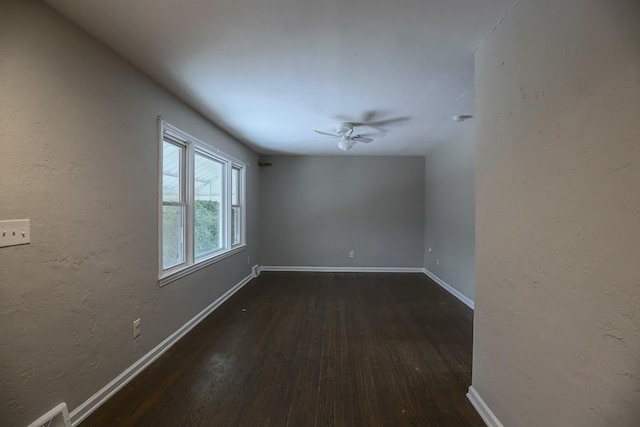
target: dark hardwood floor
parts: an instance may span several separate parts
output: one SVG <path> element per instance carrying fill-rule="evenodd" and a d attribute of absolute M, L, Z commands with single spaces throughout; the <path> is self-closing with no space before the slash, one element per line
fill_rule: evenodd
<path fill-rule="evenodd" d="M 477 426 L 484 425 L 464 395 L 471 381 L 472 341 L 472 311 L 422 274 L 350 273 L 273 273 L 263 274 L 242 289 L 85 421 L 81 426 Z"/>

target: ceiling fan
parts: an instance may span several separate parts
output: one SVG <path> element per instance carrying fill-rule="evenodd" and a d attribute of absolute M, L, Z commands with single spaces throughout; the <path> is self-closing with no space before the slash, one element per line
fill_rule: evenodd
<path fill-rule="evenodd" d="M 346 151 L 352 148 L 357 142 L 368 143 L 372 142 L 374 137 L 382 137 L 386 136 L 388 132 L 383 126 L 389 125 L 409 120 L 409 117 L 401 117 L 382 119 L 383 113 L 374 110 L 363 112 L 361 120 L 355 120 L 343 115 L 334 117 L 341 121 L 336 130 L 337 133 L 332 133 L 315 130 L 314 131 L 319 134 L 337 139 L 339 148 Z M 373 133 L 358 133 L 354 131 L 358 127 L 363 127 L 372 129 L 378 131 Z"/>
<path fill-rule="evenodd" d="M 342 122 L 337 128 L 337 133 L 333 133 L 317 130 L 313 130 L 318 134 L 331 137 L 338 141 L 338 146 L 341 150 L 346 151 L 351 149 L 357 142 L 368 143 L 373 141 L 373 137 L 383 137 L 387 134 L 384 132 L 366 133 L 360 134 L 354 133 L 354 124 L 349 122 Z"/>

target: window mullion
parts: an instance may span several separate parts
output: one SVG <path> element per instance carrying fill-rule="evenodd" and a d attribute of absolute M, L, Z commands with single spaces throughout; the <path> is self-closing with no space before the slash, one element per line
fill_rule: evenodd
<path fill-rule="evenodd" d="M 229 250 L 232 246 L 232 235 L 231 231 L 232 213 L 232 169 L 233 167 L 231 162 L 227 160 L 225 163 L 225 169 L 226 167 L 225 176 L 226 181 L 225 186 L 225 193 L 224 197 L 225 203 L 225 214 L 226 214 L 224 231 L 225 229 L 225 248 Z"/>
<path fill-rule="evenodd" d="M 186 186 L 185 190 L 186 214 L 185 240 L 186 244 L 187 265 L 193 265 L 195 256 L 194 253 L 194 178 L 195 148 L 193 143 L 189 143 L 187 146 L 186 173 Z"/>
<path fill-rule="evenodd" d="M 239 186 L 238 193 L 239 191 L 240 213 L 241 217 L 240 222 L 240 244 L 246 244 L 246 180 L 246 167 L 242 167 L 240 170 L 239 179 Z"/>

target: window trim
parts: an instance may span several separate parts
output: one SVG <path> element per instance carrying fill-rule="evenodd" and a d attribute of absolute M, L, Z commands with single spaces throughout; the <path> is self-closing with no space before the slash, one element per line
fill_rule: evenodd
<path fill-rule="evenodd" d="M 240 208 L 240 242 L 235 244 L 233 242 L 233 237 L 231 234 L 232 226 L 229 227 L 229 232 L 230 236 L 229 247 L 236 248 L 244 244 L 245 244 L 246 226 L 245 194 L 246 190 L 246 165 L 233 161 L 231 164 L 231 169 L 229 188 L 230 193 L 229 216 L 229 221 L 233 221 L 232 210 L 235 206 Z M 238 177 L 238 201 L 239 205 L 234 205 L 233 202 L 232 192 L 233 178 L 232 180 L 233 169 L 239 170 Z"/>
<path fill-rule="evenodd" d="M 159 214 L 160 222 L 160 255 L 161 263 L 160 268 L 164 271 L 169 272 L 173 270 L 177 270 L 182 268 L 188 264 L 188 251 L 185 249 L 189 246 L 187 229 L 187 219 L 189 215 L 189 207 L 188 200 L 189 196 L 188 177 L 188 152 L 187 145 L 182 141 L 175 140 L 171 136 L 165 139 L 170 144 L 174 146 L 180 150 L 180 170 L 178 178 L 179 182 L 178 191 L 178 202 L 165 202 L 163 197 L 162 180 L 162 175 L 160 178 L 160 191 L 159 195 L 160 203 L 160 210 Z M 184 248 L 184 260 L 164 270 L 163 260 L 162 235 L 162 224 L 161 219 L 163 215 L 163 208 L 166 206 L 176 206 L 181 208 L 181 214 L 183 218 L 182 222 L 182 226 L 184 230 L 182 237 L 182 244 Z M 161 157 L 164 149 L 165 138 L 163 134 L 161 150 Z M 163 164 L 163 156 L 161 161 Z"/>
<path fill-rule="evenodd" d="M 246 163 L 189 134 L 159 118 L 158 122 L 159 138 L 158 203 L 158 284 L 162 286 L 244 250 L 246 246 L 245 194 L 246 190 Z M 220 213 L 222 217 L 222 238 L 223 248 L 199 259 L 195 259 L 194 234 L 194 181 L 195 157 L 197 153 L 223 163 L 223 195 L 224 207 Z M 184 179 L 183 188 L 186 205 L 185 212 L 184 240 L 185 244 L 185 261 L 167 269 L 163 269 L 163 231 L 162 227 L 163 205 L 163 146 L 166 135 L 168 142 L 184 146 Z M 240 169 L 240 175 L 241 231 L 241 242 L 232 246 L 231 225 L 231 174 L 234 167 Z"/>

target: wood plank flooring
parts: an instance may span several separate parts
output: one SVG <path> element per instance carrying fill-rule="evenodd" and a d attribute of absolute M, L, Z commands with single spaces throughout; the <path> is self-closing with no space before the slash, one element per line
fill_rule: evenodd
<path fill-rule="evenodd" d="M 264 273 L 246 286 L 86 420 L 81 426 L 475 426 L 484 425 L 464 395 L 471 382 L 472 340 L 472 311 L 422 274 L 350 273 Z"/>

